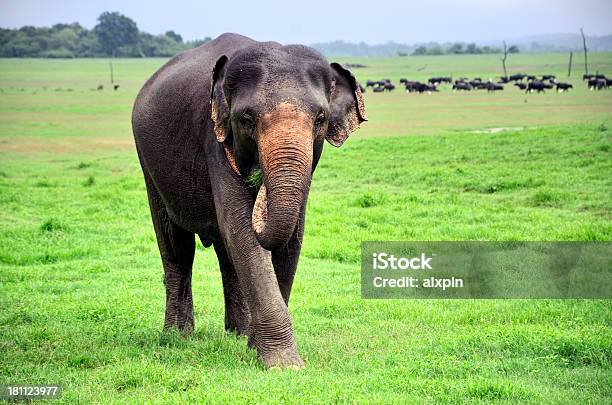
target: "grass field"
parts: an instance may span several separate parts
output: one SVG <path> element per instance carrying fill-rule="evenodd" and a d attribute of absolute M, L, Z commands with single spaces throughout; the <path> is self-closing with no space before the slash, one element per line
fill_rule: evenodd
<path fill-rule="evenodd" d="M 62 402 L 202 402 L 206 401 L 423 403 L 427 402 L 610 403 L 612 399 L 612 305 L 609 300 L 419 300 L 368 301 L 360 298 L 360 241 L 372 240 L 612 240 L 612 91 L 590 92 L 574 72 L 574 91 L 569 93 L 525 94 L 514 87 L 497 94 L 457 94 L 446 90 L 434 95 L 366 93 L 369 121 L 338 150 L 327 146 L 315 176 L 309 202 L 304 246 L 290 306 L 299 349 L 307 365 L 302 371 L 264 371 L 244 340 L 224 333 L 222 286 L 213 251 L 198 245 L 193 284 L 197 330 L 188 340 L 172 335 L 160 339 L 164 305 L 162 270 L 129 123 L 132 102 L 143 81 L 165 61 L 156 59 L 114 61 L 115 73 L 121 89 L 108 90 L 108 60 L 86 60 L 0 60 L 0 379 L 0 383 L 62 383 Z M 498 56 L 350 59 L 368 67 L 352 70 L 360 80 L 404 77 L 422 79 L 435 75 L 491 77 L 500 73 Z M 564 74 L 567 55 L 510 55 L 510 71 Z M 593 54 L 591 68 L 612 75 L 612 54 Z"/>

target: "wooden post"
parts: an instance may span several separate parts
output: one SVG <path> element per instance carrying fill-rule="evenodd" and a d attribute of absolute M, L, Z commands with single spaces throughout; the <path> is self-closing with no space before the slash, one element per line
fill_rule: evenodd
<path fill-rule="evenodd" d="M 583 42 L 584 55 L 584 59 L 585 75 L 588 75 L 588 70 L 587 51 L 586 38 L 582 27 L 581 26 L 580 30 Z"/>
<path fill-rule="evenodd" d="M 573 53 L 574 52 L 570 51 L 569 61 L 568 68 L 568 79 L 571 75 L 572 65 Z"/>
<path fill-rule="evenodd" d="M 114 83 L 113 70 L 112 60 L 113 59 L 109 60 L 110 70 L 110 77 L 111 85 L 115 84 Z"/>

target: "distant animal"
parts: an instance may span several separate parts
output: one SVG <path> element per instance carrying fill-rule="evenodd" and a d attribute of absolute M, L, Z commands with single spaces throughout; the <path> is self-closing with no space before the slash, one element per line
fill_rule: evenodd
<path fill-rule="evenodd" d="M 366 88 L 369 87 L 373 87 L 378 83 L 376 82 L 371 80 L 367 80 L 366 83 Z"/>
<path fill-rule="evenodd" d="M 433 92 L 438 92 L 437 86 L 433 84 L 429 84 L 419 83 L 417 85 L 417 92 L 422 93 L 426 92 L 430 94 Z"/>
<path fill-rule="evenodd" d="M 511 78 L 506 76 L 502 76 L 502 78 L 501 76 L 499 82 L 503 84 L 509 83 L 512 79 Z"/>
<path fill-rule="evenodd" d="M 382 80 L 374 82 L 374 85 L 377 86 L 383 87 L 387 84 L 389 84 L 391 83 L 389 79 L 382 79 Z"/>
<path fill-rule="evenodd" d="M 405 87 L 407 92 L 418 92 L 419 87 L 423 84 L 417 81 L 409 81 L 405 83 Z"/>
<path fill-rule="evenodd" d="M 366 68 L 367 66 L 363 64 L 355 63 L 346 63 L 345 66 L 347 69 L 352 68 Z"/>
<path fill-rule="evenodd" d="M 608 80 L 594 77 L 590 79 L 589 78 L 588 85 L 589 89 L 592 90 L 601 90 L 607 87 L 607 81 Z"/>
<path fill-rule="evenodd" d="M 526 90 L 527 86 L 527 84 L 522 82 L 518 82 L 513 85 L 517 86 L 520 90 Z"/>
<path fill-rule="evenodd" d="M 583 76 L 583 80 L 589 80 L 594 78 L 594 75 L 590 74 L 584 74 Z"/>
<path fill-rule="evenodd" d="M 428 80 L 428 83 L 433 85 L 437 85 L 441 83 L 450 83 L 452 82 L 452 78 L 450 77 L 433 77 Z"/>
<path fill-rule="evenodd" d="M 381 86 L 375 86 L 377 87 L 373 87 L 373 92 L 377 93 L 384 92 L 385 90 L 385 88 Z"/>
<path fill-rule="evenodd" d="M 573 85 L 568 83 L 558 82 L 557 81 L 556 86 L 557 92 L 561 92 L 569 90 L 571 88 L 573 88 Z"/>
<path fill-rule="evenodd" d="M 592 79 L 594 84 L 593 86 L 589 85 L 589 87 L 595 87 L 599 90 L 612 87 L 612 78 L 608 78 L 603 74 L 595 74 L 597 75 L 593 75 L 591 81 Z"/>
<path fill-rule="evenodd" d="M 98 85 L 97 89 L 98 91 L 102 91 L 104 87 L 101 83 L 100 85 Z"/>
<path fill-rule="evenodd" d="M 504 90 L 504 86 L 503 85 L 490 82 L 488 83 L 487 84 L 487 91 L 490 92 L 500 91 Z"/>
<path fill-rule="evenodd" d="M 545 92 L 545 87 L 546 89 L 544 82 L 543 82 L 539 80 L 535 80 L 530 82 L 529 82 L 527 86 L 526 92 L 530 92 L 537 91 L 538 93 Z"/>
<path fill-rule="evenodd" d="M 395 85 L 394 85 L 390 83 L 386 83 L 383 87 L 384 87 L 384 89 L 390 92 L 391 92 L 395 89 Z"/>
<path fill-rule="evenodd" d="M 114 86 L 113 84 L 113 89 L 114 91 L 118 90 L 120 86 L 119 84 L 115 84 Z"/>
<path fill-rule="evenodd" d="M 470 91 L 472 90 L 472 86 L 468 83 L 464 82 L 456 82 L 452 87 L 453 90 L 456 91 Z"/>
<path fill-rule="evenodd" d="M 411 81 L 407 81 L 403 83 L 407 92 L 414 92 L 418 90 L 416 90 L 417 84 L 420 82 Z"/>
<path fill-rule="evenodd" d="M 556 77 L 555 75 L 543 75 L 542 78 L 543 81 L 549 80 L 553 80 L 557 78 Z"/>
<path fill-rule="evenodd" d="M 509 81 L 522 81 L 526 76 L 525 74 L 519 73 L 518 74 L 514 74 L 508 77 Z"/>
<path fill-rule="evenodd" d="M 528 81 L 532 81 L 537 79 L 536 76 L 532 75 L 527 75 L 526 78 Z"/>
<path fill-rule="evenodd" d="M 404 86 L 406 82 L 407 82 L 409 81 L 405 78 L 400 78 L 399 82 L 400 84 L 404 84 Z"/>
<path fill-rule="evenodd" d="M 487 88 L 487 83 L 480 81 L 473 80 L 470 84 L 475 89 L 481 90 Z"/>

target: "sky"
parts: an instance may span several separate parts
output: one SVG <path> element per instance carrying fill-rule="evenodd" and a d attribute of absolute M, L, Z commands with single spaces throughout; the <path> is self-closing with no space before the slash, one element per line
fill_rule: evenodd
<path fill-rule="evenodd" d="M 209 36 L 214 37 L 224 32 L 236 32 L 260 40 L 273 40 L 283 43 L 303 43 L 308 44 L 338 40 L 374 44 L 392 41 L 409 44 L 432 41 L 492 41 L 540 34 L 577 32 L 582 25 L 588 35 L 612 35 L 612 0 L 370 0 L 366 1 L 304 0 L 207 0 L 201 1 L 169 0 L 0 0 L 0 27 L 13 28 L 25 25 L 50 26 L 56 23 L 78 22 L 87 28 L 92 28 L 102 11 L 118 11 L 133 19 L 142 31 L 157 34 L 173 29 L 187 40 Z"/>

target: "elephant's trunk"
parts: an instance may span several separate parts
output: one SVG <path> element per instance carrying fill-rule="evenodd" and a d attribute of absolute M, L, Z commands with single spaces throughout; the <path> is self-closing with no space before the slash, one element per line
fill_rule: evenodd
<path fill-rule="evenodd" d="M 277 109 L 263 117 L 259 125 L 258 138 L 260 164 L 263 171 L 264 181 L 259 191 L 253 208 L 252 223 L 258 241 L 264 249 L 272 250 L 285 246 L 293 234 L 300 215 L 301 207 L 305 203 L 310 184 L 313 154 L 313 127 L 311 118 L 306 114 L 298 111 L 290 104 L 281 104 Z"/>

